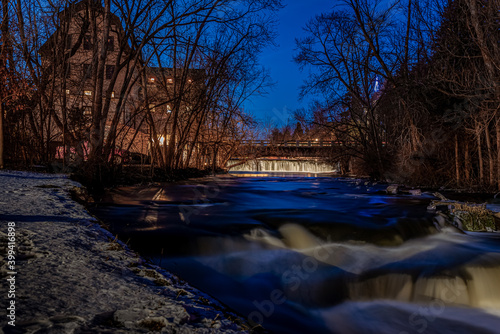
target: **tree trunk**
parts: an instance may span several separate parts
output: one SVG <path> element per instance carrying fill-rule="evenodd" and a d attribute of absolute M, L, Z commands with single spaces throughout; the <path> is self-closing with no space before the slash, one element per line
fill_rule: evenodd
<path fill-rule="evenodd" d="M 464 169 L 465 173 L 465 179 L 468 187 L 470 184 L 470 179 L 471 163 L 469 153 L 469 143 L 466 139 L 464 154 L 465 165 Z"/>
<path fill-rule="evenodd" d="M 100 49 L 94 46 L 95 50 L 99 52 L 98 57 L 97 68 L 93 68 L 95 84 L 93 100 L 93 118 L 94 132 L 91 138 L 91 155 L 90 160 L 100 163 L 107 161 L 114 152 L 114 147 L 111 147 L 111 152 L 103 152 L 105 131 L 107 117 L 107 113 L 103 113 L 103 93 L 105 70 L 105 66 L 107 54 L 107 41 L 109 36 L 110 24 L 110 0 L 106 0 L 104 8 L 104 20 L 102 24 L 102 36 L 99 44 L 97 41 L 97 30 L 94 17 L 94 40 L 97 45 L 100 45 Z"/>
<path fill-rule="evenodd" d="M 479 125 L 476 120 L 476 129 L 477 147 L 478 153 L 479 173 L 479 181 L 481 185 L 484 183 L 484 170 L 482 153 L 481 138 L 481 133 Z"/>
<path fill-rule="evenodd" d="M 456 177 L 456 181 L 457 187 L 460 183 L 460 167 L 459 154 L 459 150 L 458 135 L 455 135 L 455 167 Z"/>
<path fill-rule="evenodd" d="M 497 155 L 497 188 L 500 192 L 500 115 L 497 115 L 496 120 L 496 137 Z"/>
<path fill-rule="evenodd" d="M 493 149 L 492 147 L 490 133 L 489 128 L 489 124 L 487 124 L 485 128 L 486 143 L 488 156 L 489 176 L 489 184 L 491 185 L 495 184 L 494 170 L 494 166 Z"/>
<path fill-rule="evenodd" d="M 0 169 L 3 169 L 4 167 L 4 137 L 3 126 L 4 108 L 3 103 L 0 103 Z"/>
<path fill-rule="evenodd" d="M 1 39 L 0 62 L 0 66 L 2 66 L 6 75 L 8 72 L 8 61 L 12 61 L 12 50 L 10 46 L 9 18 L 8 7 L 9 0 L 2 0 L 2 10 L 1 33 Z M 0 169 L 4 169 L 4 142 L 3 119 L 5 111 L 3 99 L 6 97 L 2 94 L 0 97 Z M 7 94 L 5 85 L 1 90 Z"/>

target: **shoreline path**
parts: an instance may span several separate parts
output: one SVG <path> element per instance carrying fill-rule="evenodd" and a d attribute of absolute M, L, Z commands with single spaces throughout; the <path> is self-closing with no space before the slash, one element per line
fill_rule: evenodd
<path fill-rule="evenodd" d="M 8 312 L 0 320 L 0 333 L 180 333 L 248 333 L 248 326 L 242 318 L 236 315 L 209 296 L 190 286 L 172 274 L 148 264 L 105 229 L 82 206 L 71 199 L 69 190 L 81 186 L 64 175 L 57 175 L 22 172 L 0 171 L 0 268 L 2 309 Z"/>

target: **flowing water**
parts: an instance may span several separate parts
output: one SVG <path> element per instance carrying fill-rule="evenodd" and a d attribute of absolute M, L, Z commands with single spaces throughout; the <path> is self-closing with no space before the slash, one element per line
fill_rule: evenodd
<path fill-rule="evenodd" d="M 303 159 L 299 160 L 287 159 L 255 159 L 253 160 L 249 160 L 242 163 L 238 160 L 229 160 L 227 164 L 230 168 L 230 172 L 249 172 L 253 171 L 262 172 L 290 172 L 295 173 L 299 172 L 320 173 L 330 173 L 338 171 L 336 167 L 319 159 Z"/>
<path fill-rule="evenodd" d="M 361 181 L 304 174 L 292 176 L 260 173 L 239 177 L 230 175 L 152 187 L 124 187 L 110 191 L 93 213 L 109 224 L 112 230 L 142 254 L 228 305 L 250 321 L 276 333 L 500 333 L 500 239 L 497 233 L 463 233 L 426 210 L 432 196 L 386 195 L 384 186 Z"/>

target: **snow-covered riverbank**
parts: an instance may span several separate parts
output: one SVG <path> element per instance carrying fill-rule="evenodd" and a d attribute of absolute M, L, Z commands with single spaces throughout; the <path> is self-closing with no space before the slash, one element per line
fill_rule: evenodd
<path fill-rule="evenodd" d="M 79 204 L 70 199 L 69 190 L 79 185 L 62 175 L 52 175 L 21 172 L 0 171 L 0 256 L 1 298 L 3 311 L 12 305 L 7 318 L 2 311 L 0 322 L 0 334 L 14 331 L 18 333 L 132 333 L 155 332 L 198 333 L 242 333 L 247 327 L 240 319 L 207 295 L 191 287 L 171 274 L 150 266 L 100 226 L 94 218 Z M 13 257 L 8 258 L 9 245 L 12 252 Z"/>

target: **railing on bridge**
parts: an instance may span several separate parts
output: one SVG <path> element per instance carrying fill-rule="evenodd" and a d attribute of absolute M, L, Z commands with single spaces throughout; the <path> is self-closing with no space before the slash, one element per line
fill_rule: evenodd
<path fill-rule="evenodd" d="M 342 145 L 339 142 L 331 141 L 316 140 L 304 141 L 297 141 L 275 142 L 267 140 L 243 140 L 241 143 L 242 146 L 267 147 L 288 147 L 292 148 L 297 147 L 329 147 Z"/>

